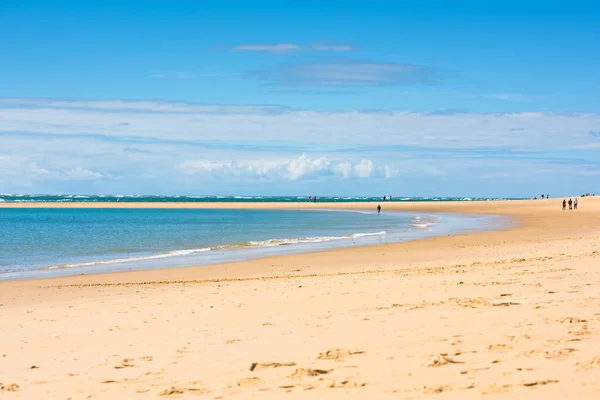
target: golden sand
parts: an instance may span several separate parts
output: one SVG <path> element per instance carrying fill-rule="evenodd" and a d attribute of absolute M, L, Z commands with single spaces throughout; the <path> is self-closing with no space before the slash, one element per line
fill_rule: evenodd
<path fill-rule="evenodd" d="M 560 200 L 439 203 L 381 203 L 384 212 L 390 209 L 417 211 L 479 213 L 513 216 L 516 225 L 503 231 L 432 238 L 418 241 L 277 257 L 211 266 L 81 276 L 36 280 L 0 282 L 0 399 L 148 399 L 152 398 L 385 399 L 441 398 L 446 399 L 568 399 L 599 399 L 600 391 L 600 198 L 580 198 L 578 211 L 561 211 Z M 376 204 L 361 203 L 235 204 L 181 203 L 44 204 L 53 207 L 165 207 L 374 208 Z"/>

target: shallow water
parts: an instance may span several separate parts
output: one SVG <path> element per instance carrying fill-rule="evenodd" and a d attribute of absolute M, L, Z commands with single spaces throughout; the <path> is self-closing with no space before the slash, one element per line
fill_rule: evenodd
<path fill-rule="evenodd" d="M 200 265 L 253 258 L 277 254 L 287 254 L 332 248 L 402 241 L 468 230 L 482 230 L 499 223 L 490 217 L 387 212 L 380 214 L 368 211 L 189 209 L 0 209 L 0 279 L 25 278 L 178 266 Z"/>

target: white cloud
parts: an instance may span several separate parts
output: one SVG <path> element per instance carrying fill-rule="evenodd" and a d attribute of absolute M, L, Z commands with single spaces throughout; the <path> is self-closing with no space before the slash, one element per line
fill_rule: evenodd
<path fill-rule="evenodd" d="M 37 163 L 38 162 L 31 162 L 28 167 L 27 171 L 32 174 L 42 176 L 46 176 L 50 174 L 50 173 L 51 172 L 44 168 L 39 167 Z"/>
<path fill-rule="evenodd" d="M 65 172 L 64 175 L 68 178 L 78 180 L 88 180 L 101 179 L 108 178 L 104 174 L 81 167 L 77 167 Z"/>
<path fill-rule="evenodd" d="M 600 124 L 600 113 L 590 113 L 425 113 L 402 111 L 374 112 L 349 111 L 327 112 L 292 110 L 278 107 L 226 106 L 144 101 L 87 101 L 40 99 L 0 99 L 0 132 L 19 132 L 48 133 L 60 135 L 101 135 L 114 138 L 135 138 L 139 140 L 246 142 L 252 141 L 257 144 L 284 141 L 292 143 L 338 148 L 365 146 L 418 146 L 448 149 L 509 148 L 534 151 L 596 148 L 599 139 L 588 133 L 598 131 Z"/>
<path fill-rule="evenodd" d="M 128 101 L 118 100 L 78 100 L 43 98 L 0 98 L 0 109 L 13 110 L 71 110 L 113 112 L 136 112 L 167 113 L 216 114 L 246 114 L 283 112 L 286 108 L 275 106 L 216 105 L 206 105 L 182 102 L 169 102 L 137 100 Z"/>
<path fill-rule="evenodd" d="M 597 175 L 584 172 L 599 170 L 598 138 L 588 132 L 597 132 L 600 126 L 600 113 L 520 113 L 500 114 L 337 111 L 333 112 L 301 111 L 274 107 L 220 106 L 144 101 L 90 101 L 37 99 L 1 99 L 0 104 L 0 192 L 55 192 L 244 194 L 275 194 L 304 192 L 338 194 L 400 193 L 441 195 L 445 194 L 526 193 L 536 185 L 545 186 L 534 191 L 558 191 L 559 187 L 574 188 L 575 192 L 588 192 Z M 503 188 L 494 184 L 503 180 Z M 481 190 L 475 193 L 465 189 Z"/>
<path fill-rule="evenodd" d="M 29 161 L 26 157 L 12 158 L 9 163 L 4 163 L 0 156 L 0 165 L 5 164 L 0 171 L 0 175 L 21 175 L 26 177 L 31 180 L 73 180 L 75 181 L 108 179 L 112 178 L 109 174 L 105 174 L 78 166 L 64 169 L 58 168 L 50 168 L 45 166 L 41 166 L 37 161 Z"/>
<path fill-rule="evenodd" d="M 287 86 L 334 87 L 359 86 L 374 86 L 398 84 L 409 84 L 430 82 L 434 80 L 435 73 L 431 68 L 417 65 L 393 63 L 379 63 L 364 61 L 345 60 L 343 61 L 323 62 L 292 64 L 278 67 L 256 75 L 260 78 L 278 85 Z"/>
<path fill-rule="evenodd" d="M 296 44 L 288 43 L 283 43 L 279 44 L 247 44 L 235 46 L 230 49 L 236 51 L 247 51 L 262 52 L 278 54 L 290 52 L 300 50 L 301 46 Z"/>
<path fill-rule="evenodd" d="M 342 52 L 351 51 L 355 49 L 351 46 L 347 45 L 338 45 L 318 44 L 314 44 L 309 47 L 310 50 L 317 51 L 323 51 Z"/>
<path fill-rule="evenodd" d="M 275 54 L 284 54 L 299 51 L 308 51 L 331 52 L 345 52 L 354 50 L 353 46 L 332 44 L 316 43 L 308 46 L 292 43 L 280 43 L 278 44 L 244 44 L 231 47 L 231 50 L 236 51 L 242 51 L 259 52 Z"/>
<path fill-rule="evenodd" d="M 322 179 L 330 177 L 349 179 L 350 178 L 388 178 L 396 175 L 397 171 L 387 165 L 377 168 L 371 160 L 362 160 L 358 163 L 333 161 L 324 157 L 310 158 L 306 153 L 296 158 L 287 160 L 274 159 L 270 160 L 252 160 L 218 161 L 195 160 L 182 163 L 179 168 L 187 174 L 205 174 L 215 178 L 242 178 L 272 180 L 309 180 Z"/>

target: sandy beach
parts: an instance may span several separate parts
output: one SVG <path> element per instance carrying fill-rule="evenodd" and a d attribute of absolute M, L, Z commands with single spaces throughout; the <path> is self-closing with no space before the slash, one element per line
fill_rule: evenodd
<path fill-rule="evenodd" d="M 500 231 L 439 237 L 411 242 L 267 258 L 210 266 L 0 282 L 0 399 L 82 399 L 221 398 L 400 399 L 430 398 L 459 399 L 600 398 L 600 198 L 579 198 L 579 210 L 561 211 L 561 199 L 520 201 L 380 203 L 384 210 L 473 213 L 504 215 L 514 219 L 514 226 Z M 185 203 L 51 203 L 17 205 L 21 207 L 51 207 L 374 208 L 373 203 Z M 0 207 L 15 207 L 5 202 Z"/>

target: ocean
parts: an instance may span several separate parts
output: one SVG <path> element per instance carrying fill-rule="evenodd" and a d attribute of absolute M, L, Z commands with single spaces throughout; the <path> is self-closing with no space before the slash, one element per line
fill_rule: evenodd
<path fill-rule="evenodd" d="M 380 216 L 374 211 L 297 210 L 177 209 L 46 209 L 40 208 L 16 209 L 0 209 L 0 279 L 18 279 L 184 266 L 204 265 L 276 255 L 322 250 L 334 247 L 346 247 L 411 240 L 431 236 L 486 229 L 499 223 L 494 217 L 396 212 L 383 212 Z"/>
<path fill-rule="evenodd" d="M 309 195 L 305 196 L 215 196 L 187 195 L 175 196 L 171 195 L 167 196 L 153 195 L 72 195 L 22 194 L 0 194 L 0 202 L 114 202 L 118 201 L 123 202 L 285 202 L 307 202 Z M 391 196 L 392 201 L 475 201 L 498 200 L 512 200 L 514 199 L 494 198 L 466 197 L 417 197 L 395 196 Z M 322 197 L 317 195 L 317 202 L 364 202 L 381 201 L 384 195 L 377 197 L 355 196 L 326 196 Z M 389 195 L 386 195 L 386 200 L 389 200 Z M 311 198 L 315 194 L 310 194 Z"/>

